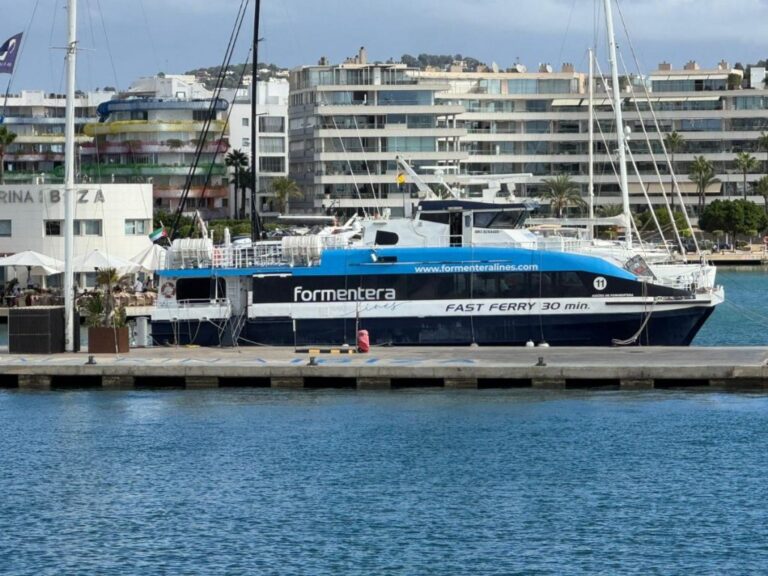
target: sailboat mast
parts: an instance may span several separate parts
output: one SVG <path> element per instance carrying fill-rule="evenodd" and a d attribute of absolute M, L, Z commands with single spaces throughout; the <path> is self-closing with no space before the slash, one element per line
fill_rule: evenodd
<path fill-rule="evenodd" d="M 74 228 L 75 146 L 75 101 L 77 25 L 77 0 L 68 0 L 68 39 L 66 57 L 66 73 L 65 145 L 64 240 L 65 246 L 64 255 L 65 267 L 63 284 L 65 308 L 65 349 L 68 353 L 75 349 L 74 336 L 74 278 L 72 261 L 74 256 Z"/>
<path fill-rule="evenodd" d="M 613 103 L 617 138 L 620 185 L 625 223 L 626 247 L 632 249 L 631 215 L 630 211 L 626 156 L 626 140 L 621 103 L 621 94 L 619 82 L 617 54 L 612 9 L 612 0 L 604 0 L 604 5 L 609 47 L 609 59 L 611 67 L 611 76 Z"/>
<path fill-rule="evenodd" d="M 257 123 L 258 119 L 257 111 L 258 99 L 258 55 L 260 12 L 260 0 L 255 0 L 255 8 L 252 53 L 253 52 L 251 94 L 251 128 L 250 132 L 251 180 L 250 210 L 251 230 L 251 236 L 253 241 L 259 240 L 261 236 L 261 224 L 257 210 L 258 186 L 259 182 L 258 171 Z"/>
<path fill-rule="evenodd" d="M 594 54 L 591 48 L 589 50 L 589 75 L 588 80 L 589 84 L 588 91 L 589 98 L 588 103 L 588 128 L 589 140 L 588 138 L 589 152 L 588 181 L 589 219 L 590 220 L 589 231 L 590 237 L 594 238 Z"/>

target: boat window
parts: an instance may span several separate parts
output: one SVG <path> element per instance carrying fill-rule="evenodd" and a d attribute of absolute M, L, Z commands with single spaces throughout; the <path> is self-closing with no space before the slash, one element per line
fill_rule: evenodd
<path fill-rule="evenodd" d="M 508 210 L 506 211 L 496 211 L 474 212 L 474 228 L 480 228 L 511 229 L 518 228 L 524 212 L 516 210 Z"/>
<path fill-rule="evenodd" d="M 585 285 L 580 276 L 577 272 L 570 271 L 566 272 L 555 272 L 531 273 L 531 292 L 533 297 L 552 298 L 561 297 L 568 298 L 583 297 L 590 296 L 591 292 Z"/>
<path fill-rule="evenodd" d="M 517 228 L 522 214 L 520 211 L 506 211 L 497 213 L 491 224 L 490 228 L 504 228 L 506 229 Z"/>
<path fill-rule="evenodd" d="M 529 296 L 528 291 L 528 278 L 527 273 L 517 272 L 499 275 L 499 282 L 498 297 L 503 298 L 526 298 Z"/>
<path fill-rule="evenodd" d="M 375 238 L 375 244 L 381 246 L 391 246 L 399 244 L 399 236 L 395 233 L 381 230 L 377 230 Z"/>
<path fill-rule="evenodd" d="M 585 286 L 579 274 L 573 271 L 556 273 L 557 277 L 556 283 L 559 295 L 563 297 L 585 297 L 591 295 L 589 291 Z"/>
<path fill-rule="evenodd" d="M 422 212 L 420 216 L 421 220 L 443 224 L 447 225 L 449 221 L 449 213 L 426 213 Z"/>
<path fill-rule="evenodd" d="M 224 280 L 220 278 L 215 279 L 211 278 L 183 278 L 176 281 L 176 297 L 178 301 L 208 301 L 226 297 L 226 289 Z"/>
<path fill-rule="evenodd" d="M 476 228 L 489 228 L 497 212 L 475 212 L 473 215 L 474 220 L 473 225 Z"/>

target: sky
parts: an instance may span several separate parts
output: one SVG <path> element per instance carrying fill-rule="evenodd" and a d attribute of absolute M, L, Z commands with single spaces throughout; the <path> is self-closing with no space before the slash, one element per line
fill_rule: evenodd
<path fill-rule="evenodd" d="M 287 67 L 316 63 L 320 56 L 327 56 L 333 64 L 355 54 L 360 46 L 366 46 L 370 60 L 398 59 L 405 53 L 462 54 L 504 68 L 518 62 L 535 71 L 540 63 L 548 63 L 558 70 L 562 62 L 572 62 L 578 70 L 587 71 L 586 49 L 597 40 L 598 47 L 605 45 L 603 17 L 594 0 L 262 0 L 260 60 Z M 78 89 L 91 90 L 106 86 L 126 88 L 136 78 L 162 72 L 170 74 L 221 63 L 242 0 L 79 0 L 79 34 Z M 721 59 L 748 64 L 768 57 L 768 0 L 621 0 L 615 15 L 618 42 L 628 69 L 634 71 L 633 47 L 641 70 L 649 73 L 663 60 L 680 69 L 688 60 L 697 60 L 703 68 L 713 68 Z M 0 0 L 0 42 L 22 30 L 26 34 L 10 91 L 31 90 L 64 92 L 64 46 L 66 42 L 66 0 Z M 235 54 L 235 62 L 245 61 L 252 32 L 253 0 Z M 11 76 L 0 74 L 0 89 L 5 90 Z"/>

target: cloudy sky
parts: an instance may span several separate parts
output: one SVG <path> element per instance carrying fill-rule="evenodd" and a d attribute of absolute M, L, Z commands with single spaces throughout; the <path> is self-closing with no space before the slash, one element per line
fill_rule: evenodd
<path fill-rule="evenodd" d="M 532 69 L 544 61 L 557 67 L 564 61 L 573 62 L 578 69 L 586 70 L 586 50 L 596 36 L 594 23 L 603 12 L 596 12 L 594 0 L 342 0 L 262 0 L 261 60 L 288 67 L 315 63 L 321 55 L 336 63 L 365 45 L 372 60 L 398 58 L 405 53 L 461 53 L 504 68 L 518 61 Z M 220 64 L 241 0 L 79 0 L 79 33 L 82 47 L 77 86 L 84 91 L 110 85 L 125 88 L 136 77 L 162 72 L 181 73 L 192 68 Z M 649 71 L 664 59 L 679 67 L 692 58 L 711 68 L 723 58 L 730 62 L 752 63 L 768 57 L 768 0 L 620 0 L 621 14 L 616 13 L 617 32 L 627 66 L 633 68 L 629 42 L 624 38 L 622 16 L 643 70 Z M 63 55 L 66 19 L 65 0 L 0 0 L 0 42 L 20 31 L 26 32 L 21 60 L 11 89 L 64 90 Z M 236 53 L 239 62 L 246 58 L 251 15 Z M 4 90 L 10 76 L 1 75 L 0 89 Z M 597 43 L 604 45 L 604 31 L 600 27 Z"/>

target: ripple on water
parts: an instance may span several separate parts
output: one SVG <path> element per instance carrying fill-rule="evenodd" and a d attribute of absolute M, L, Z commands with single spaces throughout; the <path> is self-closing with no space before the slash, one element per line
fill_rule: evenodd
<path fill-rule="evenodd" d="M 124 573 L 439 574 L 745 573 L 763 570 L 768 560 L 767 517 L 764 507 L 768 400 L 763 396 L 661 393 L 543 393 L 532 391 L 349 393 L 334 392 L 296 393 L 261 390 L 211 392 L 0 394 L 0 564 L 3 574 Z"/>

